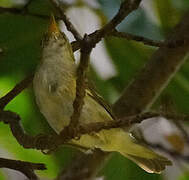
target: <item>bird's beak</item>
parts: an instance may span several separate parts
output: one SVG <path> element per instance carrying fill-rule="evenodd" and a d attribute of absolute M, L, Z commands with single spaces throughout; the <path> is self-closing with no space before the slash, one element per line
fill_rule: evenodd
<path fill-rule="evenodd" d="M 50 22 L 50 24 L 48 28 L 48 34 L 49 38 L 50 36 L 54 36 L 56 38 L 61 34 L 58 26 L 55 20 L 54 15 L 51 15 Z"/>

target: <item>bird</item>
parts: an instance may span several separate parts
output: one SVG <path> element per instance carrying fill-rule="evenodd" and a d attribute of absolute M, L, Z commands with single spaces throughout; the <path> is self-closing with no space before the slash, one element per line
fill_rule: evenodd
<path fill-rule="evenodd" d="M 61 32 L 55 19 L 52 15 L 47 32 L 42 41 L 42 53 L 40 62 L 36 70 L 33 81 L 33 86 L 36 102 L 40 111 L 57 134 L 59 134 L 65 127 L 69 126 L 70 118 L 73 113 L 73 103 L 76 96 L 77 67 L 71 45 L 63 31 Z M 172 162 L 165 157 L 156 153 L 148 147 L 143 145 L 138 141 L 128 132 L 121 128 L 113 128 L 111 129 L 103 129 L 98 132 L 93 132 L 89 134 L 84 134 L 79 138 L 75 139 L 71 139 L 68 143 L 76 147 L 82 147 L 87 150 L 92 150 L 99 149 L 105 152 L 117 152 L 134 162 L 148 173 L 160 173 L 164 170 L 166 166 L 172 165 Z M 114 118 L 110 110 L 94 97 L 99 95 L 89 88 L 85 88 L 85 93 L 84 102 L 78 122 L 80 125 L 84 125 L 97 122 L 103 122 L 114 121 Z"/>

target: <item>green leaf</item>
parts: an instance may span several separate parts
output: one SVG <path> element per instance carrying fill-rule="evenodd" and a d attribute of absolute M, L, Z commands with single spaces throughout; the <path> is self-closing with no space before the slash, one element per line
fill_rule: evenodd
<path fill-rule="evenodd" d="M 35 67 L 39 59 L 41 50 L 40 46 L 40 42 L 43 34 L 46 30 L 48 21 L 43 19 L 35 18 L 37 17 L 25 16 L 8 14 L 0 15 L 0 24 L 1 28 L 0 35 L 1 36 L 0 43 L 0 48 L 2 49 L 1 58 L 1 68 L 0 75 L 6 76 L 6 75 L 14 77 L 18 74 L 25 74 L 29 72 L 34 72 Z"/>
<path fill-rule="evenodd" d="M 111 79 L 111 81 L 117 89 L 121 91 L 130 81 L 133 77 L 140 69 L 144 64 L 150 56 L 152 53 L 152 48 L 142 45 L 141 43 L 139 44 L 129 41 L 123 39 L 115 38 L 110 38 L 106 40 L 107 49 L 112 58 L 115 65 L 119 74 L 118 75 L 118 76 Z"/>
<path fill-rule="evenodd" d="M 0 180 L 6 180 L 4 175 L 3 174 L 2 170 L 0 170 Z"/>

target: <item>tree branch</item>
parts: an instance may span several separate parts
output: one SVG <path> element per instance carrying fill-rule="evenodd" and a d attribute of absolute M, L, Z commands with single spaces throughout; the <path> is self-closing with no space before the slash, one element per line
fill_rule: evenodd
<path fill-rule="evenodd" d="M 33 163 L 24 161 L 14 160 L 2 158 L 0 158 L 0 168 L 7 168 L 19 171 L 25 175 L 28 179 L 33 180 L 38 180 L 38 177 L 35 175 L 34 170 L 45 170 L 46 168 L 44 164 L 40 163 Z"/>
<path fill-rule="evenodd" d="M 125 38 L 123 39 L 138 41 L 138 42 L 142 42 L 143 44 L 152 46 L 159 47 L 165 46 L 164 42 L 162 41 L 157 41 L 153 40 L 140 36 L 129 33 L 123 32 L 118 32 L 117 30 L 113 30 L 112 32 L 107 35 L 108 36 L 112 36 L 120 38 Z"/>
<path fill-rule="evenodd" d="M 94 48 L 94 39 L 98 40 L 98 41 L 109 32 L 114 28 L 131 12 L 137 8 L 140 3 L 141 0 L 128 0 L 130 1 L 125 1 L 122 3 L 118 12 L 111 21 L 107 24 L 100 30 L 95 32 L 90 35 L 91 37 L 87 44 L 92 47 L 93 46 Z M 24 89 L 25 89 L 33 78 L 33 74 L 31 77 L 28 77 L 24 80 L 18 84 L 6 95 L 0 99 L 0 108 L 2 109 L 15 97 Z M 52 0 L 53 4 L 60 14 L 67 27 L 67 29 L 71 31 L 76 39 L 78 40 L 77 42 L 72 44 L 73 50 L 76 50 L 81 47 L 80 40 L 81 42 L 81 37 L 70 21 L 68 19 L 64 13 L 64 11 L 61 6 L 56 0 Z M 1 8 L 1 10 L 9 11 L 13 13 L 25 13 L 27 10 L 28 5 L 32 2 L 30 0 L 29 3 L 25 5 L 23 9 L 9 8 Z M 73 117 L 77 115 L 77 112 L 72 115 L 72 119 L 77 119 Z M 79 102 L 77 97 L 75 102 L 74 100 L 74 104 L 76 104 L 76 102 Z M 82 44 L 86 44 L 86 40 L 85 42 L 82 42 Z M 77 111 L 77 108 L 74 108 L 75 111 Z M 88 38 L 89 40 L 89 35 Z"/>
<path fill-rule="evenodd" d="M 87 36 L 90 38 L 90 45 L 93 47 L 103 38 L 114 30 L 125 18 L 127 16 L 132 12 L 138 8 L 141 1 L 142 0 L 125 0 L 121 3 L 119 11 L 117 13 L 105 26 L 98 30 L 97 30 Z M 74 50 L 77 50 L 82 46 L 80 45 L 81 41 L 76 41 L 78 42 L 73 42 L 72 44 L 74 48 Z"/>
<path fill-rule="evenodd" d="M 76 96 L 74 101 L 73 104 L 74 111 L 70 119 L 71 119 L 70 121 L 69 128 L 72 129 L 72 133 L 74 129 L 77 128 L 78 123 L 82 109 L 82 108 L 84 104 L 85 91 L 86 87 L 85 83 L 86 81 L 86 75 L 89 63 L 89 59 L 92 48 L 89 43 L 91 43 L 90 42 L 87 35 L 84 36 L 83 45 L 81 49 L 81 54 L 79 67 L 77 68 L 77 72 L 76 89 Z"/>
<path fill-rule="evenodd" d="M 38 135 L 34 137 L 27 135 L 22 128 L 19 122 L 20 118 L 17 114 L 9 111 L 0 111 L 0 121 L 10 125 L 11 130 L 14 136 L 21 145 L 25 148 L 33 148 L 43 150 L 52 150 L 57 147 L 63 144 L 76 137 L 79 137 L 84 134 L 89 134 L 92 132 L 98 132 L 103 129 L 106 129 L 127 127 L 131 125 L 131 123 L 139 123 L 143 120 L 159 116 L 162 116 L 170 119 L 186 121 L 189 120 L 189 116 L 187 115 L 164 114 L 160 113 L 161 114 L 154 112 L 150 112 L 124 118 L 116 121 L 106 122 L 102 122 L 92 123 L 84 125 L 79 125 L 76 129 L 75 133 L 68 131 L 70 132 L 63 131 L 61 135 L 47 136 L 49 135 Z M 59 177 L 63 180 L 64 178 L 73 179 L 77 176 L 77 179 L 82 179 L 82 177 L 90 177 L 96 174 L 94 170 L 98 170 L 100 166 L 95 166 L 104 162 L 108 155 L 102 152 L 98 151 L 92 155 L 88 155 L 83 158 L 83 153 L 79 157 L 79 161 L 74 161 L 75 163 L 71 165 L 71 169 L 65 170 Z M 80 171 L 73 176 L 71 176 L 70 173 L 74 169 Z M 87 166 L 87 172 L 83 168 L 77 169 L 80 165 Z M 94 162 L 86 165 L 87 161 L 91 162 L 92 158 Z M 24 173 L 26 173 L 27 169 L 23 169 Z M 81 164 L 81 162 L 85 162 L 85 164 Z M 17 166 L 19 168 L 22 166 Z M 32 172 L 30 168 L 30 173 Z M 27 174 L 28 176 L 31 174 Z M 0 163 L 1 166 L 1 160 Z M 2 166 L 5 167 L 5 165 Z M 89 168 L 92 167 L 92 169 Z M 9 167 L 10 168 L 13 166 Z"/>
<path fill-rule="evenodd" d="M 184 63 L 185 59 L 184 57 L 188 54 L 189 50 L 189 12 L 188 12 L 181 21 L 175 28 L 172 34 L 169 36 L 165 42 L 165 44 L 172 41 L 183 42 L 182 45 L 178 46 L 174 48 L 162 47 L 157 50 L 152 56 L 147 64 L 143 68 L 133 81 L 125 90 L 122 95 L 119 99 L 114 106 L 114 110 L 118 116 L 118 117 L 122 117 L 143 112 L 143 111 L 148 109 L 166 86 L 173 76 L 179 70 L 180 66 Z"/>
<path fill-rule="evenodd" d="M 181 41 L 182 46 L 176 46 L 174 49 L 166 47 L 160 47 L 154 54 L 146 65 L 129 86 L 123 93 L 123 94 L 117 101 L 113 106 L 114 112 L 118 118 L 123 117 L 145 111 L 152 105 L 154 101 L 167 84 L 174 74 L 179 69 L 180 65 L 184 62 L 184 58 L 189 50 L 188 44 L 189 28 L 189 11 L 181 21 L 179 25 L 177 25 L 175 29 L 168 39 L 164 42 L 173 42 L 176 40 L 177 42 Z M 82 167 L 81 165 L 79 171 L 75 171 L 71 168 L 75 165 L 70 166 L 70 171 L 74 172 L 72 178 L 76 177 L 79 172 L 87 168 L 91 164 L 95 165 L 94 171 L 87 175 L 88 179 L 94 177 L 97 173 L 96 169 L 99 169 L 96 167 L 100 166 L 99 162 L 102 163 L 107 157 L 107 153 L 102 153 L 100 156 L 94 154 L 95 158 L 91 155 L 83 155 L 83 159 L 87 159 L 86 163 Z M 98 160 L 99 161 L 94 161 L 94 159 Z M 79 164 L 76 161 L 75 164 Z M 147 96 L 147 98 L 144 97 Z"/>
<path fill-rule="evenodd" d="M 28 87 L 31 82 L 33 78 L 33 75 L 31 75 L 27 77 L 19 83 L 10 91 L 4 96 L 0 98 L 0 109 L 4 109 L 5 106 L 12 100 L 27 87 Z"/>
<path fill-rule="evenodd" d="M 72 33 L 74 37 L 77 41 L 81 41 L 82 39 L 82 37 L 71 22 L 69 20 L 66 15 L 65 16 L 64 10 L 58 0 L 51 0 L 51 2 L 56 9 L 58 13 L 59 13 L 61 18 L 64 22 L 68 30 L 68 31 L 72 32 Z"/>
<path fill-rule="evenodd" d="M 114 16 L 110 22 L 109 22 L 101 29 L 94 32 L 89 35 L 90 36 L 92 40 L 91 40 L 93 43 L 93 47 L 96 44 L 104 37 L 109 33 L 114 30 L 117 26 L 119 24 L 124 20 L 127 15 L 128 17 L 128 15 L 139 7 L 141 0 L 124 0 L 121 4 L 118 13 Z"/>
<path fill-rule="evenodd" d="M 125 91 L 121 98 L 115 103 L 114 108 L 115 113 L 118 118 L 136 114 L 140 113 L 149 108 L 155 99 L 160 93 L 161 91 L 167 84 L 176 71 L 179 69 L 180 65 L 184 62 L 183 57 L 187 54 L 189 46 L 188 38 L 189 22 L 189 12 L 188 14 L 180 25 L 176 29 L 172 36 L 169 37 L 166 41 L 167 43 L 173 40 L 177 42 L 184 42 L 180 47 L 175 47 L 174 50 L 167 47 L 162 47 L 154 54 L 149 62 L 143 69 L 130 85 Z M 91 41 L 90 45 L 93 47 L 106 35 L 112 31 L 127 15 L 138 7 L 140 0 L 125 0 L 121 5 L 120 10 L 112 20 L 100 30 L 97 31 L 89 35 Z M 99 165 L 98 163 L 103 161 L 105 156 L 102 153 L 100 156 L 98 154 L 95 158 L 89 155 L 86 162 L 79 170 L 74 172 L 73 177 L 81 170 L 82 171 L 91 164 L 95 165 L 92 167 L 96 170 Z M 13 133 L 18 140 L 21 129 L 18 124 L 18 117 L 16 117 L 16 121 L 11 122 L 6 119 L 5 123 L 10 123 L 11 129 Z M 5 102 L 1 104 L 4 100 L 0 99 L 0 103 L 2 109 L 9 101 L 15 97 L 15 95 L 10 95 Z M 28 142 L 32 141 L 32 147 L 36 147 L 36 143 L 38 144 L 39 142 L 32 138 L 28 136 L 24 136 L 23 140 L 29 138 Z M 75 37 L 78 41 L 80 43 L 81 38 L 75 29 L 76 28 L 71 28 L 72 33 L 75 34 Z M 72 27 L 68 20 L 62 11 L 61 11 L 64 22 L 67 22 L 67 28 Z M 25 82 L 23 85 L 16 90 L 12 91 L 16 94 L 20 93 L 25 86 Z M 97 172 L 91 171 L 90 172 L 87 177 L 93 176 Z M 47 144 L 53 143 L 52 138 L 48 138 Z M 94 158 L 99 160 L 94 163 Z M 49 147 L 44 145 L 44 149 Z M 127 121 L 125 119 L 125 123 L 128 123 L 128 118 Z M 41 143 L 39 149 L 40 149 L 43 143 Z M 83 155 L 83 159 L 87 158 Z M 81 47 L 81 43 L 80 45 L 76 47 Z M 82 133 L 84 131 L 82 128 Z M 62 140 L 59 141 L 62 143 Z M 69 138 L 73 138 L 73 136 Z M 18 129 L 14 128 L 17 127 Z M 100 157 L 101 159 L 97 158 Z"/>
<path fill-rule="evenodd" d="M 4 122 L 5 124 L 9 124 L 10 127 L 13 135 L 17 140 L 19 144 L 23 146 L 25 148 L 29 148 L 41 150 L 52 150 L 58 147 L 63 144 L 65 144 L 72 139 L 77 138 L 84 134 L 89 134 L 93 132 L 98 132 L 103 129 L 109 129 L 114 128 L 127 127 L 134 123 L 139 123 L 146 119 L 159 116 L 162 115 L 154 112 L 150 112 L 137 115 L 135 115 L 123 118 L 116 121 L 91 123 L 84 125 L 80 125 L 78 124 L 75 129 L 75 130 L 68 128 L 71 126 L 69 126 L 62 131 L 60 135 L 44 135 L 40 134 L 33 137 L 25 133 L 20 123 L 20 118 L 16 113 L 9 111 L 0 111 L 0 121 Z M 164 117 L 173 118 L 185 119 L 189 119 L 189 116 L 177 116 L 169 114 L 165 114 Z"/>

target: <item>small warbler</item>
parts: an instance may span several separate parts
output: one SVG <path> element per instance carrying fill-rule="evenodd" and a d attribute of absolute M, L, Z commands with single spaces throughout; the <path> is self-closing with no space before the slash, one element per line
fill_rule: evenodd
<path fill-rule="evenodd" d="M 53 17 L 52 16 L 47 35 L 43 41 L 42 58 L 34 77 L 33 84 L 37 104 L 41 112 L 45 117 L 52 128 L 59 134 L 64 127 L 69 125 L 70 119 L 73 112 L 73 103 L 76 93 L 76 71 L 77 67 L 75 61 L 72 48 L 65 34 L 60 31 Z M 133 137 L 127 132 L 120 128 L 115 128 L 107 130 L 102 130 L 97 133 L 92 133 L 83 135 L 78 139 L 73 139 L 68 143 L 74 145 L 77 147 L 83 147 L 92 150 L 96 148 L 106 152 L 118 152 L 122 155 L 138 164 L 141 168 L 150 173 L 161 173 L 165 168 L 165 166 L 173 164 L 168 159 L 154 152 L 148 148 L 138 143 L 134 137 Z M 84 103 L 79 120 L 79 124 L 88 124 L 92 122 L 102 122 L 113 121 L 113 118 L 110 112 L 100 103 L 95 99 L 92 90 L 86 89 L 86 94 L 84 98 Z"/>

